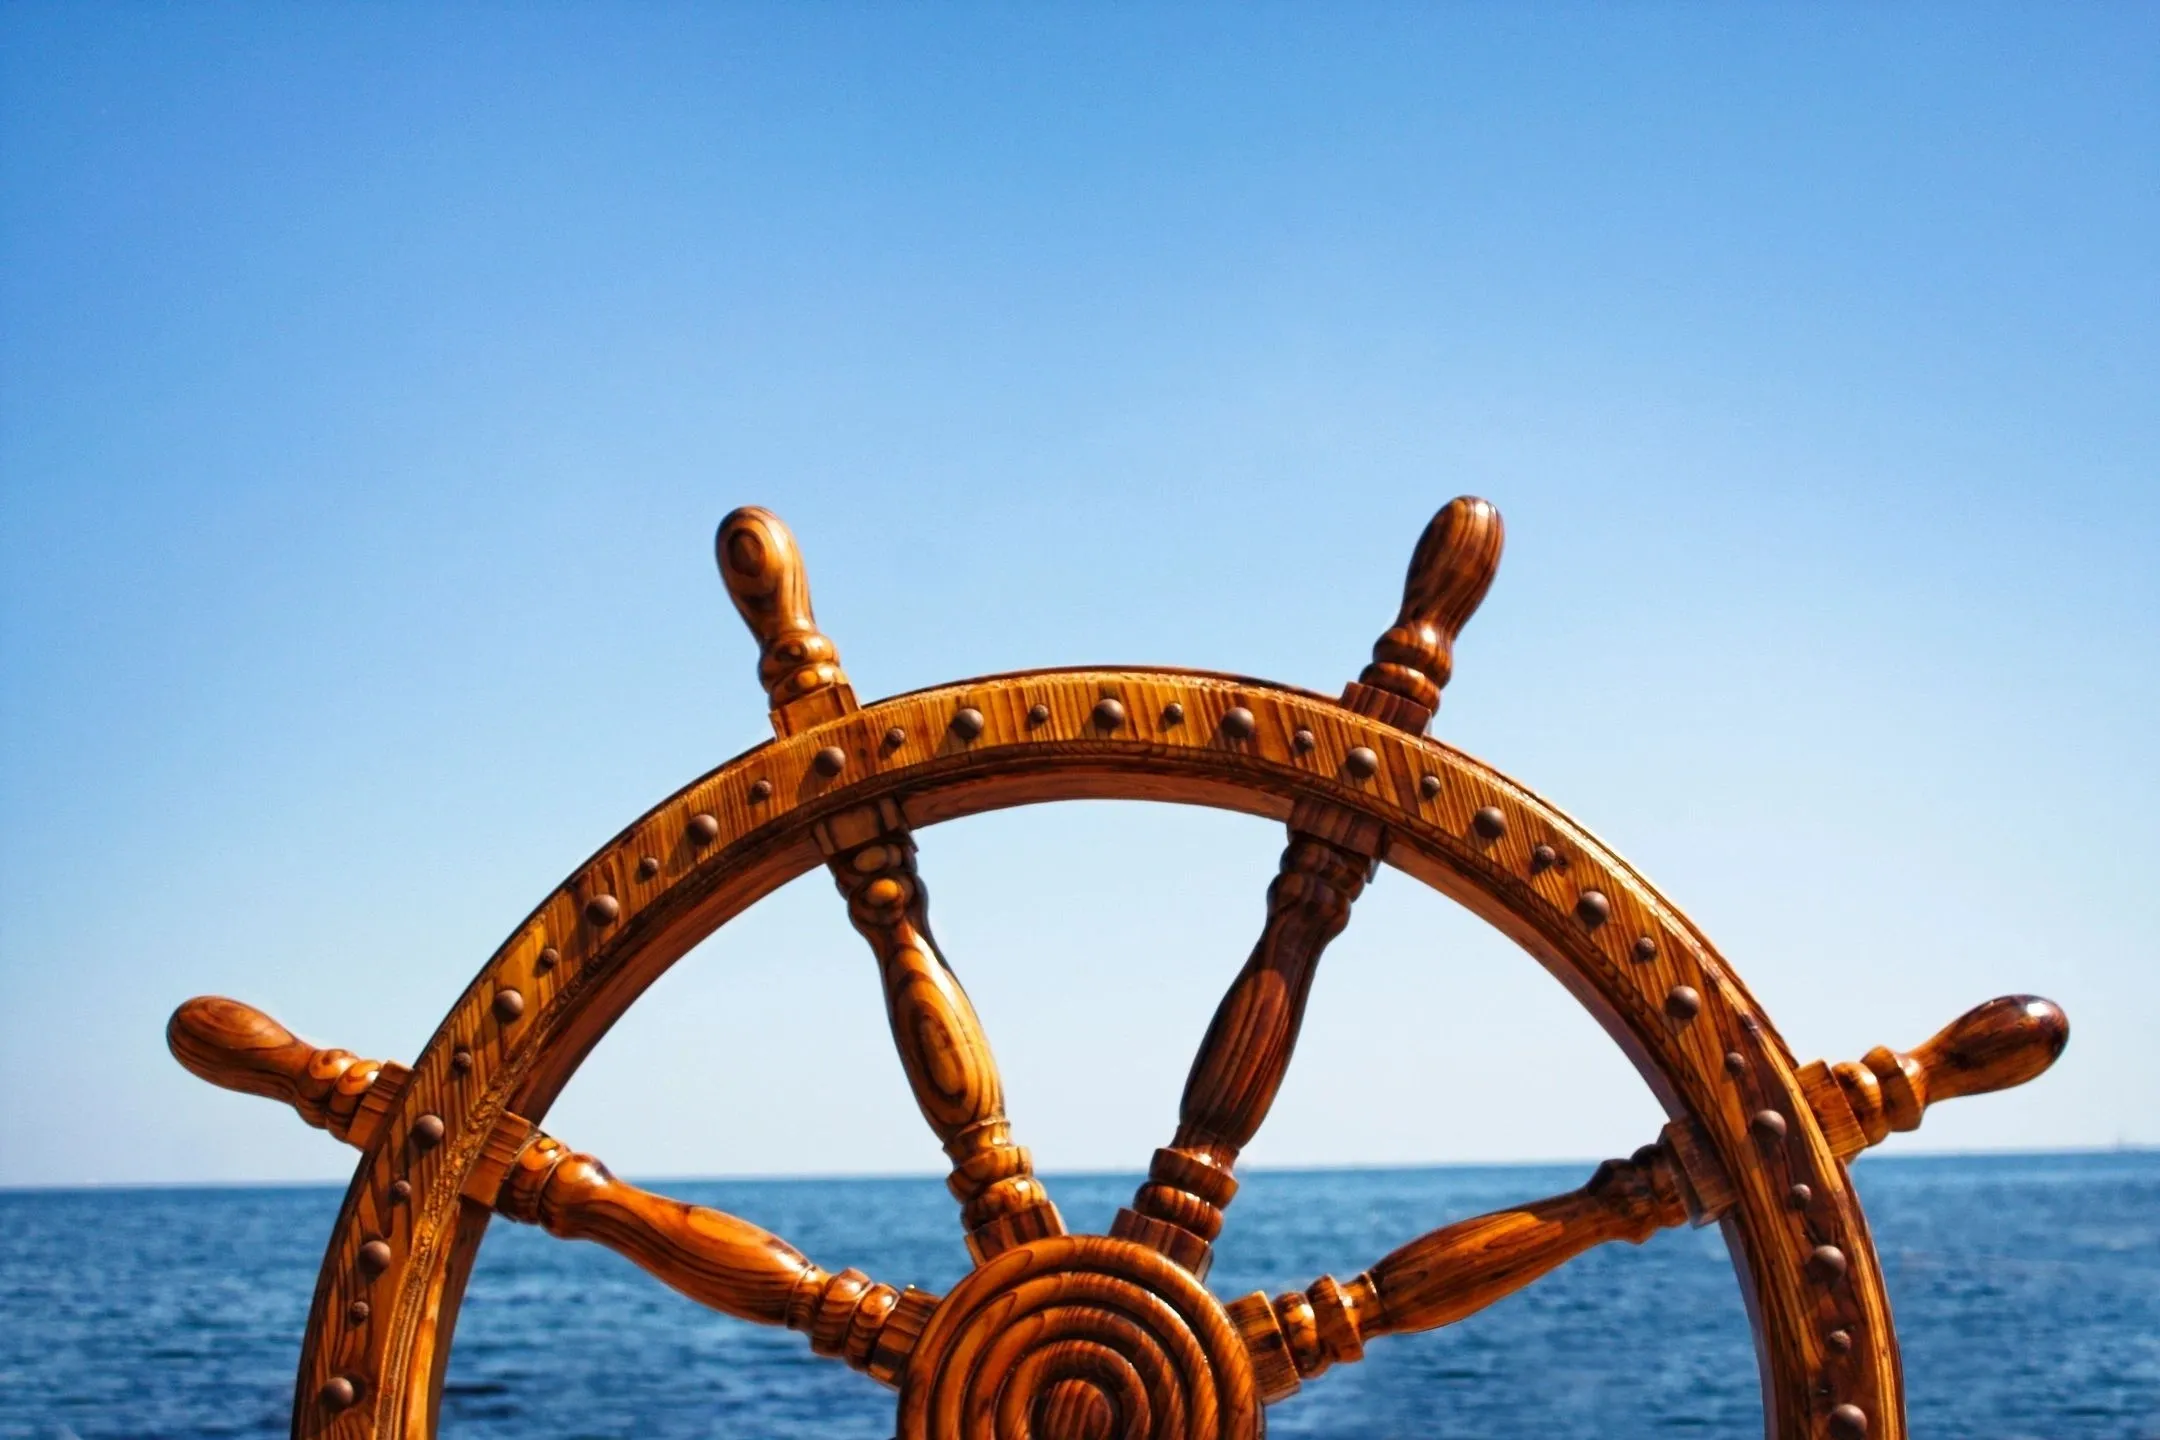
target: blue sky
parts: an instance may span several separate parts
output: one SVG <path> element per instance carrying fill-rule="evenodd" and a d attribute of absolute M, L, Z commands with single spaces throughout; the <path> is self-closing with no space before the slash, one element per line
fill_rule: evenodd
<path fill-rule="evenodd" d="M 1944 1107 L 1902 1149 L 2160 1143 L 2155 710 L 2160 707 L 2160 24 L 2146 7 L 14 7 L 0 14 L 0 1085 L 0 1184 L 339 1176 L 350 1157 L 266 1104 L 207 1090 L 164 1055 L 163 1017 L 193 992 L 241 995 L 322 1041 L 407 1058 L 513 922 L 624 820 L 765 732 L 752 650 L 710 569 L 711 528 L 739 502 L 779 509 L 807 549 L 820 616 L 866 696 L 1009 667 L 1090 661 L 1183 663 L 1334 689 L 1388 620 L 1417 528 L 1451 494 L 1488 495 L 1511 527 L 1501 578 L 1464 640 L 1437 732 L 1566 805 L 1690 909 L 1807 1057 L 1910 1044 L 1989 995 L 2032 989 L 2069 1009 L 2074 1041 L 2058 1070 L 2021 1093 Z M 1000 1049 L 1020 1134 L 1048 1168 L 1131 1167 L 1166 1137 L 1191 1049 L 1255 931 L 1280 832 L 1238 816 L 1072 805 L 972 820 L 921 837 L 935 920 Z M 1256 1165 L 1625 1155 L 1661 1118 L 1619 1053 L 1530 960 L 1400 876 L 1382 876 L 1322 969 L 1304 1044 Z M 813 874 L 678 965 L 586 1064 L 550 1127 L 634 1174 L 936 1170 L 885 1035 L 873 969 L 825 880 Z"/>

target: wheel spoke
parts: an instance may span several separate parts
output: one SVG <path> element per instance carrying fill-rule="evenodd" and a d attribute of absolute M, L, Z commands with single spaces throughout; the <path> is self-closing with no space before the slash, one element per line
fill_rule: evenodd
<path fill-rule="evenodd" d="M 1300 1380 L 1362 1357 L 1365 1343 L 1380 1335 L 1420 1332 L 1452 1324 L 1519 1290 L 1586 1250 L 1619 1239 L 1639 1244 L 1662 1227 L 1717 1221 L 1735 1202 L 1734 1192 L 1706 1137 L 1693 1122 L 1677 1121 L 1627 1161 L 1608 1161 L 1577 1191 L 1448 1225 L 1403 1246 L 1345 1285 L 1325 1276 L 1306 1289 L 1273 1299 L 1256 1292 L 1227 1306 L 1245 1339 L 1264 1397 L 1271 1403 L 1297 1390 Z M 1893 1129 L 1914 1130 L 1930 1102 L 2011 1088 L 2045 1072 L 2068 1042 L 2068 1020 L 2051 1001 L 2023 995 L 1995 999 L 1964 1014 L 1909 1054 L 1878 1047 L 1860 1061 L 1803 1066 L 1798 1076 L 1834 1153 L 1842 1160 L 1880 1141 Z M 1768 1109 L 1755 1115 L 1751 1129 L 1767 1142 L 1786 1134 L 1787 1117 Z"/>
<path fill-rule="evenodd" d="M 1246 1341 L 1264 1397 L 1271 1403 L 1295 1391 L 1301 1380 L 1363 1357 L 1365 1343 L 1380 1335 L 1418 1332 L 1453 1323 L 1524 1287 L 1587 1249 L 1616 1239 L 1639 1243 L 1660 1229 L 1686 1221 L 1691 1211 L 1679 1166 L 1665 1147 L 1652 1145 L 1628 1161 L 1608 1161 L 1577 1191 L 1448 1225 L 1403 1246 L 1345 1285 L 1328 1276 L 1270 1301 L 1263 1293 L 1251 1294 L 1228 1307 Z"/>
<path fill-rule="evenodd" d="M 1065 1233 L 1062 1219 L 1035 1175 L 1028 1150 L 1013 1143 L 999 1074 L 978 1016 L 928 930 L 926 894 L 915 868 L 915 846 L 899 806 L 888 800 L 837 815 L 817 826 L 817 836 L 856 928 L 870 943 L 880 968 L 892 1034 L 917 1104 L 953 1163 L 948 1185 L 960 1203 L 970 1251 L 978 1264 L 1020 1242 Z M 716 559 L 732 600 L 761 648 L 759 675 L 771 701 L 774 728 L 781 737 L 857 708 L 834 643 L 817 628 L 800 551 L 786 525 L 769 512 L 750 506 L 725 517 L 716 536 Z"/>
<path fill-rule="evenodd" d="M 893 1384 L 937 1296 L 877 1283 L 856 1269 L 828 1273 L 778 1236 L 724 1212 L 671 1199 L 618 1180 L 594 1157 L 573 1151 L 516 1115 L 504 1115 L 492 1132 L 514 1155 L 488 1200 L 497 1214 L 564 1238 L 590 1240 L 611 1249 L 689 1298 L 735 1318 L 805 1332 L 815 1353 L 840 1358 L 887 1384 Z M 303 1118 L 358 1147 L 364 1146 L 409 1076 L 404 1067 L 356 1058 L 346 1051 L 310 1046 L 263 1012 L 222 997 L 200 997 L 179 1007 L 168 1026 L 169 1045 L 188 1070 L 222 1087 L 287 1101 Z M 440 1123 L 426 1143 L 440 1143 Z"/>
<path fill-rule="evenodd" d="M 1187 1080 L 1172 1143 L 1152 1157 L 1148 1179 L 1113 1223 L 1113 1234 L 1150 1245 L 1199 1275 L 1206 1274 L 1227 1205 L 1238 1187 L 1232 1173 L 1237 1156 L 1259 1130 L 1287 1073 L 1320 955 L 1346 925 L 1352 905 L 1374 873 L 1387 838 L 1382 827 L 1325 804 L 1306 802 L 1294 809 L 1278 875 L 1269 888 L 1262 936 L 1215 1013 Z M 1486 502 L 1465 497 L 1452 501 L 1431 519 L 1414 551 L 1397 620 L 1374 646 L 1374 661 L 1346 691 L 1343 703 L 1361 715 L 1420 734 L 1429 723 L 1452 671 L 1452 643 L 1490 586 L 1499 558 L 1503 531 L 1497 512 Z M 1365 750 L 1364 775 L 1372 774 L 1373 754 Z M 1253 718 L 1241 720 L 1244 737 L 1250 738 Z"/>
<path fill-rule="evenodd" d="M 1020 1242 L 1064 1233 L 1063 1221 L 1033 1171 L 1030 1153 L 1012 1141 L 998 1069 L 976 1013 L 929 932 L 926 895 L 914 864 L 914 843 L 896 807 L 889 802 L 844 815 L 818 826 L 818 836 L 857 930 L 868 940 L 879 963 L 892 1035 L 917 1104 L 954 1165 L 947 1184 L 960 1203 L 970 1251 L 978 1264 Z"/>

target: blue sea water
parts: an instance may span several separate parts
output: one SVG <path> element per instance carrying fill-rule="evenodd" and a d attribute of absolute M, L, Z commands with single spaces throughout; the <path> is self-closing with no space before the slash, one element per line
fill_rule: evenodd
<path fill-rule="evenodd" d="M 2160 1152 L 1978 1158 L 1864 1157 L 1855 1172 L 1885 1266 L 1904 1352 L 1913 1435 L 2007 1440 L 2153 1440 L 2160 1435 Z M 281 1436 L 306 1302 L 339 1194 L 332 1188 L 0 1192 L 0 1438 Z M 1666 1232 L 1641 1247 L 1607 1246 L 1454 1328 L 1375 1343 L 1365 1362 L 1323 1375 L 1269 1415 L 1271 1435 L 1334 1440 L 1490 1436 L 1529 1440 L 1759 1437 L 1761 1420 L 1752 1346 L 1735 1279 L 1716 1230 Z M 450 1437 L 756 1437 L 885 1440 L 891 1433 L 891 1393 L 807 1350 L 800 1336 L 743 1325 L 695 1307 L 608 1252 L 500 1223 L 488 1235 L 461 1318 L 442 1413 Z M 1579 1185 L 1587 1166 L 1253 1173 L 1238 1197 L 1210 1284 L 1223 1296 L 1302 1285 L 1324 1271 L 1348 1276 L 1403 1240 L 1443 1222 Z M 966 1267 L 951 1203 L 937 1180 L 682 1182 L 662 1189 L 766 1224 L 830 1267 L 854 1264 L 885 1280 L 943 1289 Z M 1074 1229 L 1100 1230 L 1132 1190 L 1131 1176 L 1057 1180 L 1054 1192 Z"/>

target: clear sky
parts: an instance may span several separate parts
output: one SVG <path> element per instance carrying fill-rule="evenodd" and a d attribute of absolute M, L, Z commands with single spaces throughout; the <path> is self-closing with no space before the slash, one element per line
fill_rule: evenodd
<path fill-rule="evenodd" d="M 1338 7 L 14 6 L 0 17 L 0 1184 L 337 1177 L 351 1157 L 267 1103 L 211 1092 L 165 1055 L 164 1016 L 194 992 L 243 996 L 323 1042 L 408 1059 L 507 930 L 577 862 L 655 800 L 768 733 L 750 645 L 711 570 L 711 529 L 737 503 L 779 509 L 807 549 L 820 617 L 865 696 L 1032 664 L 1146 661 L 1238 670 L 1332 691 L 1364 661 L 1422 521 L 1459 491 L 1491 497 L 1511 526 L 1499 583 L 1464 639 L 1438 732 L 1567 806 L 1691 910 L 1808 1058 L 1916 1042 L 1973 1002 L 2024 989 L 2059 999 L 2074 1031 L 2058 1070 L 2018 1094 L 1945 1106 L 1902 1149 L 2160 1143 L 2160 783 L 2160 11 L 2148 6 Z M 1252 942 L 1281 830 L 1235 816 L 1098 804 L 989 816 L 922 835 L 935 921 L 1001 1052 L 1018 1132 L 1047 1168 L 1133 1167 L 1168 1136 L 1179 1084 L 1215 999 Z M 1401 875 L 1383 874 L 1322 969 L 1298 1063 L 1252 1162 L 1275 1165 L 1625 1155 L 1661 1118 L 1620 1054 L 1534 963 Z M 885 1035 L 874 969 L 825 877 L 813 873 L 678 965 L 600 1048 L 550 1117 L 553 1130 L 636 1175 L 938 1169 Z"/>

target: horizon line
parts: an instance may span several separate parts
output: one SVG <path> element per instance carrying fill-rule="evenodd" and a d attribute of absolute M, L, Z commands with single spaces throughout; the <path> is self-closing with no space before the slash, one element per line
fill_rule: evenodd
<path fill-rule="evenodd" d="M 0 1184 L 0 1196 L 118 1191 L 191 1190 L 291 1190 L 349 1187 L 350 1180 L 320 1179 L 273 1180 L 106 1181 Z M 1564 1157 L 1540 1159 L 1308 1165 L 1259 1165 L 1241 1169 L 1241 1176 L 1405 1173 L 1442 1170 L 1536 1169 L 1599 1165 L 1602 1159 Z M 870 1183 L 900 1181 L 943 1182 L 943 1170 L 705 1174 L 672 1174 L 620 1177 L 633 1184 L 729 1184 Z M 1929 1161 L 1987 1159 L 2034 1159 L 2112 1155 L 2160 1154 L 2160 1143 L 2119 1142 L 2109 1145 L 2027 1148 L 1937 1150 L 1884 1154 L 1870 1149 L 1852 1157 L 1856 1161 Z M 1041 1171 L 1040 1179 L 1128 1179 L 1145 1175 L 1144 1167 Z"/>

